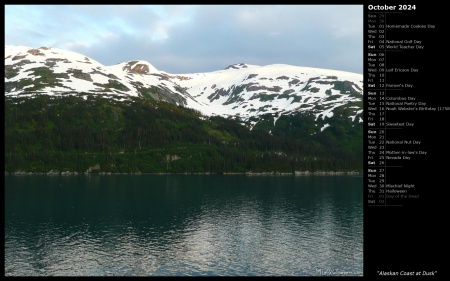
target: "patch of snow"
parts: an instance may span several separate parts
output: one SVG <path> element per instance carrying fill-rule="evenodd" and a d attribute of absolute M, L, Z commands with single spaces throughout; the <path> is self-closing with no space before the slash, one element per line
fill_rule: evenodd
<path fill-rule="evenodd" d="M 330 126 L 328 123 L 324 125 L 320 130 L 321 132 L 327 128 L 327 127 L 331 127 Z"/>

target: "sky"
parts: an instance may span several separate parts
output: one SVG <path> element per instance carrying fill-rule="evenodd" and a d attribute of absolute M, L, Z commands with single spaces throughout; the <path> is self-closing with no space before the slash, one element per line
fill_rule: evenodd
<path fill-rule="evenodd" d="M 138 60 L 147 61 L 159 70 L 174 74 L 207 72 L 221 70 L 232 64 L 243 63 L 263 66 L 273 64 L 282 64 L 331 69 L 363 74 L 363 5 L 108 5 L 5 5 L 5 44 L 33 47 L 52 47 L 77 52 L 108 66 L 127 61 Z"/>

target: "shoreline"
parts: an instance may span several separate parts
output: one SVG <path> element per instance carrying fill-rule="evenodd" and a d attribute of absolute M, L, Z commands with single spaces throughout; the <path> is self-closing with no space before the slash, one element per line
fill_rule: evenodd
<path fill-rule="evenodd" d="M 284 175 L 289 176 L 298 176 L 337 175 L 362 175 L 364 172 L 356 171 L 306 171 L 284 172 L 245 172 L 241 173 L 237 172 L 209 173 L 211 172 L 201 173 L 167 173 L 163 172 L 155 173 L 143 173 L 139 172 L 129 173 L 98 172 L 94 173 L 88 172 L 82 172 L 82 173 L 66 171 L 62 172 L 52 170 L 48 172 L 24 172 L 26 171 L 6 172 L 5 170 L 5 175 L 16 176 L 36 175 L 59 176 L 73 176 L 84 175 L 88 176 L 95 175 L 236 175 L 259 176 L 265 176 L 269 175 L 276 176 Z"/>

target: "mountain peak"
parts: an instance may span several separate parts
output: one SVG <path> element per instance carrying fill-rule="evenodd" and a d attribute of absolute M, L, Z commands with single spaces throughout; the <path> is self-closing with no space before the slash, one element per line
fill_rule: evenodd
<path fill-rule="evenodd" d="M 55 66 L 55 64 L 60 64 L 61 66 L 71 64 L 78 64 L 96 66 L 100 65 L 100 63 L 81 54 L 74 52 L 62 49 L 50 47 L 45 47 L 45 46 L 37 48 L 25 46 L 5 45 L 5 66 L 15 66 L 16 69 L 21 69 L 23 64 L 35 65 L 33 66 L 37 68 L 39 64 L 49 67 Z"/>
<path fill-rule="evenodd" d="M 119 64 L 122 68 L 122 70 L 126 71 L 130 73 L 143 75 L 144 74 L 158 74 L 160 73 L 153 65 L 146 61 L 138 61 L 134 60 L 136 61 L 131 61 Z"/>
<path fill-rule="evenodd" d="M 236 63 L 238 64 L 233 64 L 225 68 L 226 69 L 239 69 L 248 68 L 249 66 L 247 64 L 243 63 Z"/>

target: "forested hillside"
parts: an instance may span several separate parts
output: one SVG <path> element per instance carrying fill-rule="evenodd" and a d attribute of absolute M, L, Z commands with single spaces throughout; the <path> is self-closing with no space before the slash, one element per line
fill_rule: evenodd
<path fill-rule="evenodd" d="M 76 172 L 81 173 L 216 173 L 283 172 L 290 173 L 301 171 L 362 171 L 362 123 L 352 122 L 351 118 L 346 118 L 344 109 L 339 118 L 328 118 L 323 121 L 331 125 L 323 133 L 313 121 L 315 115 L 303 113 L 282 116 L 275 122 L 270 114 L 257 123 L 251 130 L 237 121 L 216 116 L 207 117 L 194 110 L 160 101 L 138 98 L 132 98 L 121 101 L 82 93 L 78 95 L 60 97 L 37 95 L 32 98 L 5 97 L 5 173 L 25 172 L 44 173 Z"/>

